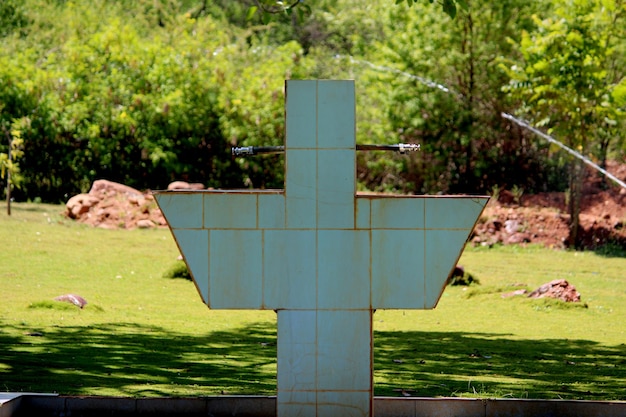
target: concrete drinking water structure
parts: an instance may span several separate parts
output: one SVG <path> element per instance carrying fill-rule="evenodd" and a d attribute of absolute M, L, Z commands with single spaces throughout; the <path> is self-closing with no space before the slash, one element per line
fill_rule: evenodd
<path fill-rule="evenodd" d="M 211 309 L 269 309 L 277 311 L 277 413 L 280 417 L 307 416 L 371 416 L 373 399 L 373 351 L 372 314 L 377 309 L 427 309 L 434 308 L 474 226 L 489 198 L 482 196 L 400 196 L 356 192 L 355 89 L 353 81 L 317 80 L 291 80 L 286 82 L 285 190 L 217 190 L 156 192 L 155 196 L 187 264 L 203 301 Z"/>

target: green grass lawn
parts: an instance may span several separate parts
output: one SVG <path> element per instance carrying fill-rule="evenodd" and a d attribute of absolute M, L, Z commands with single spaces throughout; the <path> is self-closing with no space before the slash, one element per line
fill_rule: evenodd
<path fill-rule="evenodd" d="M 0 391 L 57 392 L 63 394 L 129 396 L 192 396 L 226 394 L 276 394 L 276 317 L 273 311 L 223 311 L 206 309 L 190 280 L 162 277 L 177 262 L 178 250 L 168 230 L 106 230 L 89 228 L 61 217 L 62 206 L 26 204 L 14 204 L 12 215 L 0 214 L 0 288 Z M 375 395 L 400 396 L 402 390 L 414 396 L 450 396 L 626 400 L 626 258 L 601 256 L 591 253 L 554 251 L 538 248 L 502 247 L 493 249 L 467 248 L 459 262 L 482 283 L 477 286 L 447 288 L 436 309 L 428 311 L 378 311 L 374 314 L 375 372 Z M 556 278 L 567 278 L 581 293 L 584 306 L 522 298 L 502 298 L 501 293 L 524 287 L 531 289 Z M 51 299 L 65 293 L 78 293 L 90 302 L 83 310 Z"/>

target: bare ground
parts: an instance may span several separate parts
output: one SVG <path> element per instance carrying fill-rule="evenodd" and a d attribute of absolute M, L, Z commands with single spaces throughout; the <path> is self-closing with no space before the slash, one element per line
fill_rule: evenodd
<path fill-rule="evenodd" d="M 565 248 L 569 232 L 569 216 L 567 211 L 565 194 L 561 192 L 542 193 L 534 195 L 522 195 L 517 202 L 510 192 L 502 192 L 497 201 L 490 201 L 474 231 L 472 238 L 474 244 L 490 245 L 498 243 L 507 244 L 539 244 L 553 248 Z M 582 248 L 593 249 L 609 244 L 619 246 L 626 251 L 626 190 L 608 179 L 604 179 L 600 174 L 589 171 L 584 186 L 581 208 L 579 233 L 582 241 Z M 626 181 L 626 164 L 608 163 L 607 170 L 622 181 Z"/>

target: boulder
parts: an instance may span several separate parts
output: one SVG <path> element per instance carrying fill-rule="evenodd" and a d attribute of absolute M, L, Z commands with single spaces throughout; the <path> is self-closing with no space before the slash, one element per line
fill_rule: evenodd
<path fill-rule="evenodd" d="M 167 188 L 169 190 L 201 190 L 205 188 L 203 184 L 201 183 L 190 183 L 183 181 L 175 181 L 171 183 L 170 183 Z"/>
<path fill-rule="evenodd" d="M 501 294 L 502 299 L 503 298 L 507 298 L 515 296 L 518 296 L 525 295 L 529 292 L 525 289 L 519 289 L 517 290 Z"/>
<path fill-rule="evenodd" d="M 118 183 L 106 180 L 95 180 L 88 194 L 95 196 L 99 196 L 111 194 L 120 194 L 128 196 L 143 196 L 143 193 L 131 187 Z"/>
<path fill-rule="evenodd" d="M 99 201 L 99 199 L 89 194 L 82 193 L 72 197 L 67 201 L 66 206 L 66 215 L 71 218 L 76 219 L 80 217 L 83 214 L 89 211 L 92 206 L 96 205 Z"/>
<path fill-rule="evenodd" d="M 567 302 L 580 302 L 580 293 L 577 292 L 574 286 L 564 279 L 557 279 L 545 284 L 528 294 L 528 298 L 541 298 L 548 297 L 558 299 Z"/>
<path fill-rule="evenodd" d="M 519 244 L 532 242 L 529 234 L 527 233 L 515 233 L 510 235 L 503 238 L 503 242 L 506 244 Z"/>
<path fill-rule="evenodd" d="M 114 229 L 151 228 L 157 226 L 166 226 L 167 224 L 152 195 L 122 184 L 106 180 L 98 180 L 93 183 L 89 193 L 76 195 L 67 201 L 65 214 L 68 217 L 91 226 L 108 229 Z"/>
<path fill-rule="evenodd" d="M 68 302 L 77 306 L 82 309 L 83 309 L 86 304 L 87 306 L 87 301 L 82 297 L 76 294 L 65 294 L 54 298 L 54 300 L 59 301 Z"/>
<path fill-rule="evenodd" d="M 141 229 L 145 229 L 154 227 L 155 225 L 151 220 L 147 219 L 142 219 L 137 221 L 137 227 Z"/>

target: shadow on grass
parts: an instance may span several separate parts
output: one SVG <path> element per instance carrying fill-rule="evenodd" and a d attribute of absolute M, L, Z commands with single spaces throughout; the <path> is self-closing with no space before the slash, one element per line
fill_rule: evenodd
<path fill-rule="evenodd" d="M 626 383 L 626 344 L 610 347 L 591 341 L 578 339 L 574 340 L 551 339 L 529 340 L 509 338 L 502 334 L 447 332 L 413 332 L 380 332 L 375 334 L 375 390 L 377 395 L 397 395 L 403 390 L 413 396 L 475 396 L 554 399 L 618 400 L 626 399 L 623 389 Z"/>
<path fill-rule="evenodd" d="M 220 332 L 212 332 L 202 337 L 169 332 L 161 328 L 129 323 L 116 323 L 90 327 L 58 327 L 27 333 L 17 337 L 0 332 L 0 389 L 6 391 L 56 392 L 71 395 L 91 395 L 95 393 L 112 392 L 116 395 L 141 396 L 169 396 L 231 394 L 256 394 L 275 393 L 276 333 L 275 328 L 261 324 L 252 324 L 244 328 Z M 24 329 L 14 328 L 12 333 L 23 333 Z"/>
<path fill-rule="evenodd" d="M 195 336 L 169 332 L 159 328 L 128 323 L 124 324 L 107 324 L 96 327 L 59 327 L 27 334 L 24 329 L 3 324 L 3 331 L 0 335 L 0 391 L 57 392 L 70 395 L 91 395 L 106 392 L 128 396 L 192 396 L 226 394 L 273 395 L 276 388 L 276 329 L 272 323 L 254 323 L 241 328 Z M 607 400 L 626 399 L 623 388 L 626 384 L 626 345 L 609 347 L 585 340 L 518 340 L 501 334 L 409 331 L 409 332 L 375 332 L 375 395 L 450 396 L 473 396 Z"/>

